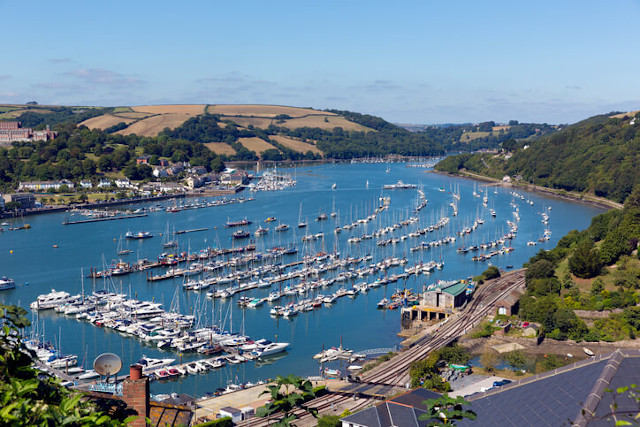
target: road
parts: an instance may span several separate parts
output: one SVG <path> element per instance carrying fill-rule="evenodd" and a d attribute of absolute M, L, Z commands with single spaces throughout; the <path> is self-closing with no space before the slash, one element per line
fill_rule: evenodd
<path fill-rule="evenodd" d="M 433 335 L 428 335 L 417 341 L 412 347 L 401 352 L 390 360 L 365 373 L 360 377 L 363 383 L 385 384 L 395 386 L 403 387 L 409 379 L 409 368 L 412 362 L 426 358 L 429 353 L 450 343 L 469 332 L 489 314 L 495 312 L 495 303 L 515 289 L 524 285 L 524 269 L 508 272 L 496 279 L 486 282 L 478 288 L 473 298 L 463 311 L 451 318 Z M 360 397 L 356 400 L 353 396 L 348 396 L 330 393 L 308 403 L 310 407 L 318 409 L 320 414 L 330 412 L 334 408 L 343 408 L 348 407 L 353 412 L 367 407 L 377 402 L 374 398 Z M 316 420 L 306 412 L 301 410 L 296 413 L 300 418 L 294 423 L 298 426 L 316 425 Z M 242 426 L 268 426 L 268 421 L 261 418 L 253 418 L 238 424 Z"/>

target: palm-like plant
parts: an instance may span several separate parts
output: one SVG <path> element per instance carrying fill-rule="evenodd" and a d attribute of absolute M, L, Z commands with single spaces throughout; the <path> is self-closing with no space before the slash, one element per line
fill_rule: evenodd
<path fill-rule="evenodd" d="M 297 376 L 289 375 L 285 377 L 281 376 L 277 376 L 275 383 L 267 386 L 267 390 L 264 390 L 261 395 L 270 393 L 271 399 L 265 406 L 258 408 L 256 415 L 260 417 L 269 417 L 275 414 L 282 414 L 282 418 L 274 425 L 279 426 L 290 426 L 292 421 L 298 418 L 294 412 L 298 408 L 308 411 L 316 418 L 318 410 L 304 406 L 305 402 L 315 397 L 312 383 Z"/>

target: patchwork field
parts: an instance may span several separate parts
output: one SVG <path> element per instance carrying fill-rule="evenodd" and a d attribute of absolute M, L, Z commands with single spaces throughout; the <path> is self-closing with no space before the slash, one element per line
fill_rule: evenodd
<path fill-rule="evenodd" d="M 239 138 L 238 140 L 243 146 L 249 150 L 257 153 L 261 153 L 269 149 L 277 149 L 276 147 L 257 137 L 251 137 L 249 138 Z"/>
<path fill-rule="evenodd" d="M 156 114 L 187 114 L 195 116 L 204 114 L 206 105 L 148 105 L 146 106 L 138 106 L 130 107 L 134 110 L 132 111 L 149 113 Z"/>
<path fill-rule="evenodd" d="M 133 118 L 125 118 L 112 115 L 104 115 L 85 120 L 78 125 L 83 125 L 91 129 L 98 129 L 103 130 L 110 127 L 122 122 L 129 124 L 137 120 Z"/>
<path fill-rule="evenodd" d="M 320 115 L 315 115 L 291 119 L 285 120 L 284 123 L 275 123 L 276 126 L 289 128 L 290 129 L 305 127 L 319 128 L 327 130 L 332 130 L 336 127 L 340 127 L 346 131 L 370 131 L 371 129 L 356 123 L 351 122 L 340 116 L 330 116 L 324 114 Z"/>
<path fill-rule="evenodd" d="M 115 133 L 123 135 L 136 134 L 142 136 L 157 136 L 163 129 L 168 127 L 172 129 L 179 126 L 193 116 L 191 114 L 183 113 L 170 113 L 168 114 L 162 114 L 154 116 L 135 122 L 125 129 L 124 129 Z"/>
<path fill-rule="evenodd" d="M 211 114 L 216 114 L 232 116 L 247 116 L 270 117 L 274 117 L 278 115 L 285 114 L 291 117 L 299 117 L 311 114 L 336 115 L 311 109 L 284 106 L 268 105 L 248 105 L 209 105 L 207 111 Z"/>
<path fill-rule="evenodd" d="M 274 135 L 269 138 L 272 139 L 286 147 L 299 152 L 305 153 L 310 150 L 317 154 L 322 154 L 321 150 L 318 149 L 315 145 L 308 143 L 292 139 L 284 136 Z"/>
<path fill-rule="evenodd" d="M 222 154 L 228 155 L 232 155 L 236 153 L 236 152 L 231 146 L 226 143 L 220 142 L 212 142 L 210 143 L 205 143 L 204 145 L 211 151 L 219 155 Z"/>

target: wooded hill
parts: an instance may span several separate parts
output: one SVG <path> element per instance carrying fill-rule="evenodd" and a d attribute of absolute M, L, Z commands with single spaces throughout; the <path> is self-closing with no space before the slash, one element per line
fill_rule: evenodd
<path fill-rule="evenodd" d="M 409 156 L 437 156 L 449 151 L 466 151 L 485 148 L 495 148 L 502 142 L 511 138 L 530 138 L 554 131 L 555 127 L 544 124 L 521 124 L 515 121 L 506 126 L 497 126 L 493 121 L 472 125 L 430 126 L 419 132 L 412 132 L 374 116 L 339 110 L 316 110 L 307 108 L 267 105 L 203 105 L 159 105 L 128 107 L 65 107 L 30 105 L 0 105 L 0 119 L 21 121 L 25 127 L 41 127 L 69 122 L 111 135 L 177 139 L 206 144 L 207 148 L 225 160 L 292 160 L 325 158 L 348 159 L 355 157 L 377 157 L 393 154 Z"/>
<path fill-rule="evenodd" d="M 618 202 L 623 202 L 631 192 L 634 186 L 640 183 L 640 170 L 637 166 L 640 162 L 640 113 L 627 114 L 614 113 L 593 117 L 565 128 L 551 135 L 532 141 L 515 143 L 508 141 L 502 144 L 503 151 L 500 155 L 486 154 L 466 154 L 447 158 L 436 166 L 436 170 L 452 173 L 456 173 L 463 169 L 500 179 L 505 175 L 528 182 L 551 188 L 594 194 Z"/>

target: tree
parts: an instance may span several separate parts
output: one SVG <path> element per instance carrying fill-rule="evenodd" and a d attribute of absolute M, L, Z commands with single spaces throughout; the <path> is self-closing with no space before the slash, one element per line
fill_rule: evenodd
<path fill-rule="evenodd" d="M 298 418 L 293 412 L 297 409 L 301 408 L 309 412 L 316 418 L 318 410 L 304 406 L 305 402 L 316 397 L 311 382 L 294 375 L 290 375 L 286 377 L 277 376 L 275 384 L 266 386 L 269 389 L 264 391 L 260 394 L 271 394 L 271 400 L 265 405 L 259 408 L 256 412 L 256 416 L 261 417 L 269 417 L 275 414 L 282 414 L 282 418 L 278 420 L 275 426 L 290 426 L 292 421 Z"/>
<path fill-rule="evenodd" d="M 492 372 L 495 368 L 495 367 L 498 362 L 498 356 L 494 351 L 488 350 L 481 355 L 480 360 L 481 364 L 487 372 Z"/>
<path fill-rule="evenodd" d="M 541 259 L 528 266 L 525 275 L 527 282 L 532 279 L 553 277 L 555 273 L 555 269 L 553 263 L 545 259 Z"/>
<path fill-rule="evenodd" d="M 61 386 L 59 380 L 46 376 L 31 367 L 33 354 L 23 345 L 19 330 L 31 324 L 26 317 L 27 311 L 20 307 L 0 304 L 0 324 L 4 325 L 0 331 L 0 400 L 0 425 L 21 426 L 48 425 L 86 426 L 90 425 L 123 426 L 134 418 L 122 421 L 111 417 L 98 409 L 94 404 L 82 400 L 83 395 Z"/>
<path fill-rule="evenodd" d="M 508 365 L 512 367 L 513 370 L 520 370 L 524 368 L 526 364 L 526 356 L 522 350 L 514 350 L 505 354 L 504 358 Z"/>
<path fill-rule="evenodd" d="M 573 254 L 569 258 L 569 270 L 576 276 L 582 278 L 589 278 L 597 276 L 600 272 L 602 267 L 600 257 L 591 240 L 587 239 L 583 239 L 577 246 Z"/>
<path fill-rule="evenodd" d="M 604 289 L 604 283 L 601 278 L 598 278 L 593 281 L 592 286 L 590 291 L 591 295 L 598 296 L 601 294 Z"/>
<path fill-rule="evenodd" d="M 443 426 L 456 425 L 457 421 L 467 418 L 471 420 L 476 420 L 476 413 L 471 410 L 464 410 L 462 405 L 469 405 L 469 402 L 465 401 L 463 397 L 459 396 L 455 398 L 451 398 L 446 393 L 440 397 L 435 399 L 429 399 L 422 402 L 427 408 L 426 413 L 420 415 L 419 420 L 426 421 L 431 421 L 426 426 Z"/>

